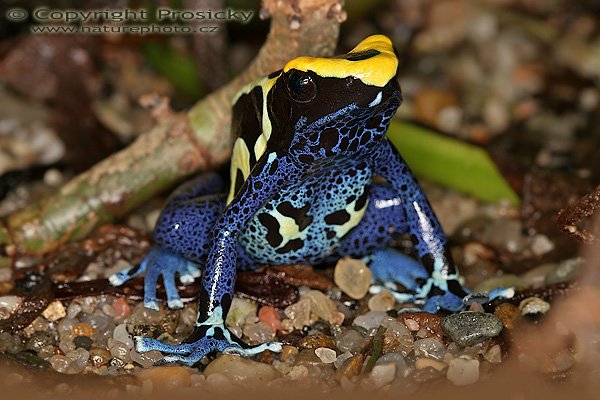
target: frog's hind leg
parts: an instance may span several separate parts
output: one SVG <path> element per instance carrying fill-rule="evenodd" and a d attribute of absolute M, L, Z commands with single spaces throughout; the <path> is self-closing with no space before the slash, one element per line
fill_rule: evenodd
<path fill-rule="evenodd" d="M 343 237 L 340 246 L 337 251 L 337 256 L 363 257 L 370 267 L 374 281 L 383 283 L 383 286 L 372 286 L 372 292 L 376 292 L 384 288 L 390 290 L 399 302 L 425 302 L 424 309 L 428 311 L 437 311 L 436 307 L 451 310 L 458 310 L 463 308 L 462 298 L 467 294 L 458 281 L 453 279 L 446 282 L 436 282 L 437 286 L 432 288 L 432 272 L 427 270 L 425 266 L 416 260 L 396 250 L 385 247 L 391 240 L 409 231 L 409 224 L 401 199 L 390 186 L 373 184 L 370 188 L 369 203 L 360 223 Z M 398 284 L 409 291 L 406 293 L 399 292 Z M 440 285 L 447 290 L 436 290 Z"/>

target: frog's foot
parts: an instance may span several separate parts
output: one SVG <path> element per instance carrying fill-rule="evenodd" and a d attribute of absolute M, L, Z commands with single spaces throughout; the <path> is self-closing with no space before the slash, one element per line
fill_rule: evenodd
<path fill-rule="evenodd" d="M 429 276 L 424 266 L 412 258 L 396 250 L 390 249 L 382 249 L 365 258 L 365 262 L 369 265 L 372 275 L 374 281 L 382 282 L 385 287 L 393 291 L 398 291 L 397 283 L 401 285 L 406 289 L 410 291 L 416 291 L 422 286 Z M 374 286 L 371 291 L 379 291 L 378 286 Z"/>
<path fill-rule="evenodd" d="M 184 343 L 180 345 L 168 345 L 151 338 L 139 337 L 135 337 L 135 347 L 137 352 L 146 352 L 152 350 L 156 350 L 168 354 L 154 364 L 158 365 L 168 364 L 178 362 L 191 366 L 198 362 L 205 356 L 215 351 L 232 354 L 238 354 L 244 356 L 251 356 L 267 350 L 278 352 L 282 352 L 282 344 L 278 342 L 270 342 L 255 346 L 249 346 L 239 340 L 222 324 L 219 324 L 210 326 L 206 325 L 197 326 L 190 338 L 195 341 L 188 343 Z M 200 337 L 196 340 L 191 338 Z"/>
<path fill-rule="evenodd" d="M 138 266 L 124 270 L 109 277 L 110 284 L 118 286 L 134 277 L 138 276 L 145 272 L 144 289 L 144 307 L 156 310 L 159 309 L 156 297 L 156 287 L 159 276 L 162 275 L 167 298 L 167 304 L 169 308 L 183 308 L 183 303 L 176 288 L 175 279 L 177 274 L 181 283 L 186 284 L 192 283 L 195 279 L 201 276 L 201 271 L 197 265 L 181 256 L 157 246 L 153 246 Z"/>

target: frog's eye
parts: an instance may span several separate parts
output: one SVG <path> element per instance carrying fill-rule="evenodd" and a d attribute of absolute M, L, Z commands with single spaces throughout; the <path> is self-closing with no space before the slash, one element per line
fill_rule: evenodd
<path fill-rule="evenodd" d="M 292 70 L 286 80 L 286 87 L 292 99 L 298 102 L 305 103 L 314 99 L 317 93 L 317 88 L 311 77 L 307 74 L 296 70 Z"/>

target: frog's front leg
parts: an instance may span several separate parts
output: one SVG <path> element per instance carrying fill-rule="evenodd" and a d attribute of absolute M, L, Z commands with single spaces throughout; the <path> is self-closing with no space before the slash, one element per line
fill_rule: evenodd
<path fill-rule="evenodd" d="M 235 338 L 224 325 L 224 319 L 228 312 L 233 298 L 235 281 L 237 249 L 237 239 L 240 232 L 246 225 L 249 219 L 270 199 L 281 190 L 285 182 L 293 181 L 298 178 L 296 171 L 287 161 L 285 156 L 271 152 L 262 156 L 258 161 L 243 184 L 217 221 L 213 229 L 212 240 L 206 268 L 203 275 L 199 297 L 198 316 L 194 331 L 186 343 L 179 345 L 167 345 L 152 339 L 136 338 L 136 347 L 138 351 L 158 350 L 168 354 L 162 362 L 172 362 L 177 361 L 191 365 L 212 351 L 223 351 L 249 355 L 267 349 L 274 351 L 281 351 L 281 343 L 270 343 L 252 348 Z"/>
<path fill-rule="evenodd" d="M 419 258 L 427 273 L 428 277 L 420 287 L 416 289 L 416 298 L 426 298 L 424 310 L 434 312 L 443 309 L 454 311 L 463 307 L 463 298 L 467 295 L 467 291 L 462 287 L 458 280 L 458 274 L 451 256 L 447 241 L 442 229 L 423 192 L 404 160 L 393 146 L 386 140 L 379 149 L 376 159 L 375 172 L 388 181 L 396 192 L 401 198 L 406 217 L 407 228 Z"/>

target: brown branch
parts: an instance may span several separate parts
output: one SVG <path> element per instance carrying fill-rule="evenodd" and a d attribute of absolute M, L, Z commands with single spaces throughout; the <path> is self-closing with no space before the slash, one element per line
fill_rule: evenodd
<path fill-rule="evenodd" d="M 257 77 L 262 76 L 280 68 L 290 59 L 300 55 L 324 56 L 332 54 L 338 37 L 340 23 L 343 18 L 339 0 L 301 0 L 290 2 L 264 0 L 260 16 L 272 16 L 271 28 L 265 43 L 257 56 L 244 72 L 224 87 L 201 100 L 187 113 L 162 112 L 154 128 L 142 135 L 126 149 L 113 155 L 66 184 L 56 195 L 10 216 L 0 228 L 0 261 L 0 267 L 9 265 L 15 255 L 43 253 L 55 248 L 62 243 L 84 237 L 96 227 L 122 217 L 158 192 L 166 190 L 192 173 L 217 167 L 229 158 L 231 141 L 229 135 L 231 99 L 241 87 Z"/>

